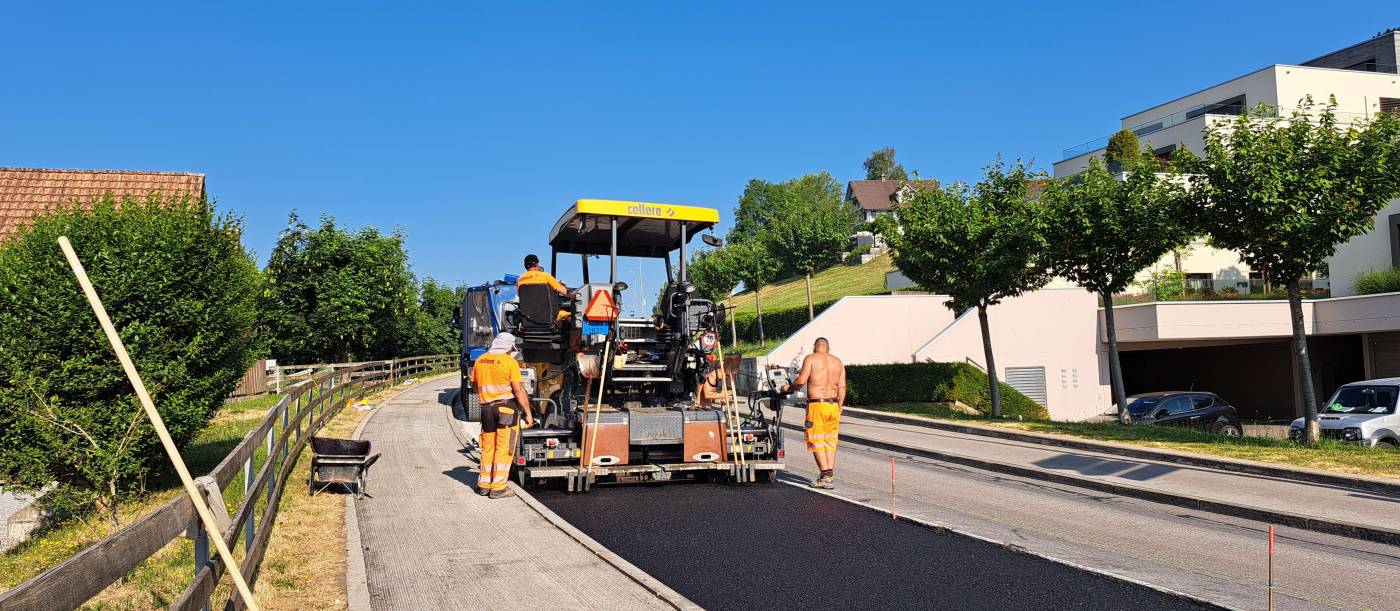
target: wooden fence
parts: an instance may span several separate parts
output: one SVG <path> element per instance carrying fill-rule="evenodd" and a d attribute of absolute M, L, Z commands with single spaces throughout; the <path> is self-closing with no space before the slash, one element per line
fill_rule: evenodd
<path fill-rule="evenodd" d="M 229 395 L 230 398 L 255 396 L 268 392 L 268 377 L 266 367 L 267 360 L 259 359 L 252 364 Z"/>
<path fill-rule="evenodd" d="M 269 542 L 279 502 L 295 463 L 307 440 L 350 401 L 414 375 L 456 369 L 458 355 L 435 355 L 364 363 L 317 365 L 321 370 L 282 388 L 287 393 L 224 459 L 208 475 L 221 491 L 238 481 L 244 493 L 221 536 L 231 550 L 243 550 L 242 570 L 252 588 Z M 202 528 L 189 498 L 183 494 L 71 558 L 0 595 L 0 611 L 69 609 L 78 607 L 192 528 L 195 542 L 195 577 L 170 609 L 207 609 L 224 572 L 222 564 L 210 555 L 209 535 Z M 242 609 L 236 594 L 222 603 L 224 609 Z M 210 496 L 216 504 L 223 501 L 217 493 Z M 257 511 L 264 498 L 260 516 Z"/>

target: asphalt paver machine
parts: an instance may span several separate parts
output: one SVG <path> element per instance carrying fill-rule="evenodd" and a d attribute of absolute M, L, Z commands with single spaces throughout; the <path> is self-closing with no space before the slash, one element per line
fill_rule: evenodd
<path fill-rule="evenodd" d="M 524 368 L 530 369 L 539 425 L 522 431 L 515 469 L 516 480 L 524 486 L 563 481 L 569 491 L 585 491 L 595 484 L 708 478 L 742 482 L 772 482 L 784 465 L 779 413 L 732 400 L 704 408 L 695 402 L 701 384 L 712 369 L 738 376 L 723 366 L 719 329 L 726 313 L 723 307 L 699 296 L 687 275 L 687 244 L 718 221 L 718 211 L 709 208 L 606 200 L 578 200 L 555 223 L 549 235 L 551 273 L 557 274 L 561 256 L 581 261 L 583 283 L 568 300 L 544 284 L 518 286 L 515 305 L 504 309 L 502 327 L 518 335 Z M 629 300 L 628 285 L 617 277 L 620 258 L 664 259 L 667 283 L 656 309 L 648 316 L 622 316 L 624 302 Z M 606 282 L 590 277 L 589 258 L 608 260 Z M 718 240 L 705 235 L 705 242 L 718 245 Z"/>

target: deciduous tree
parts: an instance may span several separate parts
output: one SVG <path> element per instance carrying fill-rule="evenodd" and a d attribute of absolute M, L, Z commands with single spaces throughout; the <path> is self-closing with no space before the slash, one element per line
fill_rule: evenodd
<path fill-rule="evenodd" d="M 1269 279 L 1286 285 L 1292 323 L 1293 349 L 1299 377 L 1298 392 L 1303 404 L 1307 441 L 1314 444 L 1320 436 L 1316 402 L 1302 309 L 1299 281 L 1303 275 L 1322 266 L 1340 244 L 1372 228 L 1375 215 L 1392 199 L 1400 195 L 1400 119 L 1384 113 L 1373 120 L 1341 124 L 1336 115 L 1334 101 L 1322 106 L 1309 99 L 1286 118 L 1264 105 L 1228 123 L 1210 127 L 1205 137 L 1205 156 L 1191 164 L 1189 211 L 1218 247 L 1236 250 L 1250 268 L 1266 270 Z"/>
<path fill-rule="evenodd" d="M 873 151 L 863 164 L 867 180 L 905 180 L 909 178 L 907 173 L 903 167 L 895 161 L 896 150 L 890 146 Z"/>
<path fill-rule="evenodd" d="M 275 359 L 297 362 L 332 362 L 405 356 L 403 328 L 417 308 L 417 295 L 401 232 L 385 235 L 370 227 L 350 232 L 339 228 L 330 216 L 322 217 L 320 226 L 311 230 L 294 213 L 272 252 L 265 273 L 266 284 L 261 301 L 262 324 Z"/>
<path fill-rule="evenodd" d="M 754 242 L 729 243 L 725 248 L 728 256 L 733 257 L 733 265 L 746 289 L 753 291 L 755 299 L 755 308 L 760 341 L 761 344 L 766 342 L 763 326 L 760 292 L 762 287 L 770 281 L 777 274 L 779 267 L 778 262 L 761 243 Z"/>
<path fill-rule="evenodd" d="M 1048 218 L 1045 224 L 1047 243 L 1046 258 L 1054 273 L 1076 283 L 1099 296 L 1103 303 L 1108 346 L 1111 388 L 1121 423 L 1129 423 L 1114 317 L 1114 295 L 1127 289 L 1136 275 L 1191 237 L 1191 229 L 1182 219 L 1183 188 L 1180 179 L 1158 173 L 1159 166 L 1152 157 L 1140 155 L 1120 159 L 1125 173 L 1121 180 L 1095 158 L 1083 173 L 1049 184 L 1042 196 Z"/>
<path fill-rule="evenodd" d="M 802 274 L 805 282 L 809 319 L 814 317 L 811 284 L 811 274 L 838 261 L 842 250 L 849 242 L 852 229 L 850 210 L 844 203 L 840 184 L 826 172 L 820 172 L 778 184 L 774 215 L 763 228 L 762 239 L 772 257 L 779 262 L 783 270 Z"/>
<path fill-rule="evenodd" d="M 976 307 L 980 323 L 994 417 L 1001 417 L 1000 394 L 986 309 L 1010 297 L 1039 288 L 1050 278 L 1041 258 L 1045 248 L 1043 214 L 1037 204 L 1028 200 L 1028 181 L 1033 178 L 1031 171 L 1019 162 L 1008 169 L 1000 160 L 987 169 L 984 179 L 970 189 L 962 183 L 921 192 L 899 207 L 897 215 L 882 216 L 877 226 L 893 249 L 893 260 L 901 272 L 923 288 L 951 297 L 946 305 L 958 314 Z"/>
<path fill-rule="evenodd" d="M 693 256 L 688 268 L 690 280 L 697 286 L 697 291 L 703 296 L 714 301 L 725 300 L 731 307 L 727 314 L 731 324 L 731 341 L 737 345 L 737 338 L 735 318 L 732 309 L 732 293 L 742 280 L 742 271 L 738 268 L 736 259 L 730 245 L 699 252 Z"/>

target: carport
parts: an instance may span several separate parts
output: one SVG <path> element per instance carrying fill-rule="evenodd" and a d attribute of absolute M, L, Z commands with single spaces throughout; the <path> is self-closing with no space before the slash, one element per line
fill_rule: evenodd
<path fill-rule="evenodd" d="M 1261 339 L 1257 340 L 1225 340 L 1221 342 L 1137 342 L 1125 346 L 1121 356 L 1125 388 L 1128 394 L 1160 390 L 1198 390 L 1214 392 L 1236 407 L 1243 420 L 1283 422 L 1302 416 L 1302 405 L 1298 395 L 1294 363 L 1287 340 Z M 1309 337 L 1316 400 L 1323 401 L 1342 384 L 1367 378 L 1361 334 Z"/>

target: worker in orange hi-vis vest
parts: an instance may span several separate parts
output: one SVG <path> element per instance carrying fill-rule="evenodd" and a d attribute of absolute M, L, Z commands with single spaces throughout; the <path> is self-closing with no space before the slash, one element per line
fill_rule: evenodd
<path fill-rule="evenodd" d="M 477 484 L 477 493 L 494 499 L 512 496 L 507 483 L 519 437 L 521 415 L 526 429 L 534 425 L 531 404 L 524 388 L 519 364 L 512 355 L 517 351 L 515 335 L 501 332 L 492 342 L 487 353 L 476 360 L 471 369 L 472 382 L 477 392 L 481 407 L 480 462 Z"/>
<path fill-rule="evenodd" d="M 526 272 L 517 279 L 517 286 L 522 286 L 540 284 L 547 284 L 561 296 L 567 299 L 572 297 L 574 293 L 568 289 L 554 277 L 543 269 L 537 256 L 529 253 L 524 260 L 524 265 Z M 562 321 L 568 319 L 571 315 L 567 309 L 560 308 L 556 316 L 556 321 Z"/>
<path fill-rule="evenodd" d="M 808 398 L 805 427 L 807 447 L 813 454 L 820 473 L 818 478 L 812 480 L 811 487 L 833 489 L 835 457 L 839 436 L 840 417 L 846 395 L 846 378 L 844 366 L 841 360 L 830 354 L 829 341 L 825 338 L 817 338 L 814 343 L 813 352 L 804 359 L 801 370 L 792 384 L 783 386 L 779 391 L 785 393 L 795 392 L 806 385 Z"/>

